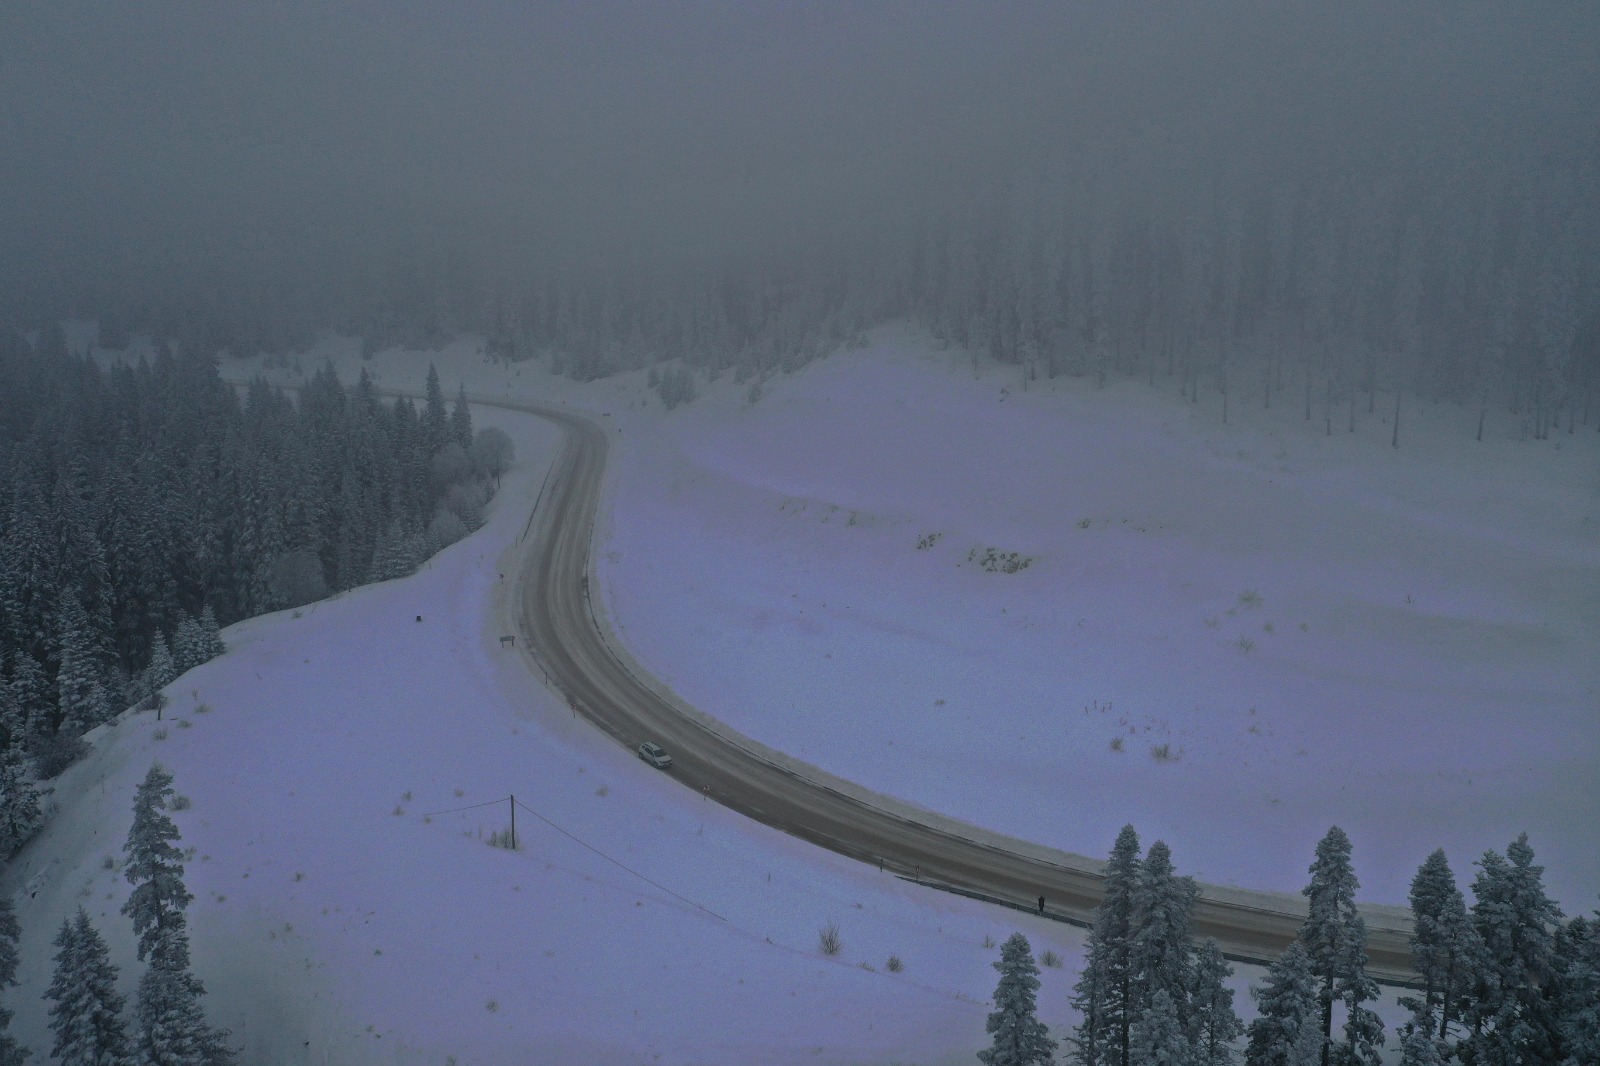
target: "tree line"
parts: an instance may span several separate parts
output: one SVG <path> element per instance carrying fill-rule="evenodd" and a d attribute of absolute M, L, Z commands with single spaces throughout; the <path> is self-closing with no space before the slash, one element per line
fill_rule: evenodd
<path fill-rule="evenodd" d="M 1066 1061 L 1076 1066 L 1223 1066 L 1237 1061 L 1242 1037 L 1245 1066 L 1377 1066 L 1386 1037 L 1380 1017 L 1371 1009 L 1379 990 L 1366 972 L 1365 925 L 1356 907 L 1351 841 L 1337 826 L 1318 843 L 1307 886 L 1308 912 L 1296 939 L 1252 989 L 1258 1016 L 1245 1026 L 1233 1008 L 1232 969 L 1213 938 L 1196 945 L 1189 924 L 1199 886 L 1174 871 L 1168 846 L 1157 840 L 1141 858 L 1137 832 L 1129 825 L 1120 832 L 1105 870 L 1104 897 L 1096 909 L 1072 1003 L 1081 1019 L 1068 1038 Z M 1469 909 L 1442 849 L 1426 858 L 1411 884 L 1412 954 L 1418 984 L 1400 1003 L 1411 1013 L 1398 1034 L 1402 1066 L 1525 1066 L 1586 1066 L 1600 1061 L 1600 917 L 1567 920 L 1542 888 L 1542 870 L 1524 833 L 1502 853 L 1490 850 L 1479 860 Z M 1039 971 L 1021 933 L 1008 939 L 994 967 L 1002 974 L 987 1025 L 993 1043 L 977 1056 L 988 1066 L 1039 1066 L 1051 1063 L 1058 1044 L 1035 1014 Z"/>
<path fill-rule="evenodd" d="M 382 400 L 367 375 L 347 389 L 329 367 L 313 375 L 295 401 L 258 379 L 241 392 L 221 379 L 214 355 L 160 345 L 151 360 L 105 368 L 70 352 L 58 325 L 31 343 L 10 329 L 0 333 L 0 555 L 0 856 L 12 854 L 36 818 L 24 785 L 30 756 L 41 776 L 53 776 L 77 754 L 82 733 L 162 689 L 179 675 L 222 651 L 219 628 L 262 612 L 295 607 L 354 586 L 410 573 L 424 558 L 476 528 L 512 450 L 498 428 L 475 433 L 464 393 L 450 406 L 431 367 L 424 402 Z"/>
<path fill-rule="evenodd" d="M 167 812 L 174 797 L 172 774 L 155 763 L 135 793 L 132 824 L 123 847 L 123 872 L 132 889 L 120 912 L 130 919 L 137 941 L 137 960 L 147 964 L 138 983 L 130 1033 L 124 1014 L 124 998 L 116 989 L 119 968 L 110 961 L 107 944 L 82 906 L 63 923 L 53 942 L 56 948 L 54 977 L 42 997 L 51 1002 L 52 1058 L 69 1066 L 227 1066 L 235 1060 L 226 1031 L 208 1025 L 200 1001 L 206 989 L 191 971 L 186 911 L 193 898 L 185 886 L 179 831 Z M 0 900 L 0 989 L 16 986 L 18 924 L 9 899 Z M 0 1007 L 0 1066 L 21 1066 L 31 1054 L 8 1032 L 12 1012 Z"/>

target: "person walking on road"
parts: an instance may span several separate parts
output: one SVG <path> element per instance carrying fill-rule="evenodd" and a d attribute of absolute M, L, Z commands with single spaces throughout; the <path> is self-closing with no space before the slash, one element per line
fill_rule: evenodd
<path fill-rule="evenodd" d="M 1045 907 L 1046 899 L 1042 894 L 1038 899 L 1038 911 L 1039 915 L 1043 916 L 1045 911 Z"/>

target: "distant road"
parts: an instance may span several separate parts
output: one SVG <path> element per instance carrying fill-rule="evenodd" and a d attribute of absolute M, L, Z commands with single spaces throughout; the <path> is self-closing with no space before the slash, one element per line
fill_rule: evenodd
<path fill-rule="evenodd" d="M 1042 894 L 1050 917 L 1086 924 L 1102 895 L 1101 863 L 985 831 L 904 805 L 768 749 L 691 708 L 611 646 L 589 604 L 589 564 L 607 454 L 607 434 L 598 420 L 563 408 L 484 397 L 471 402 L 538 415 L 565 430 L 565 440 L 530 523 L 518 618 L 525 648 L 576 710 L 630 751 L 646 739 L 660 742 L 674 758 L 670 774 L 686 787 L 751 818 L 841 854 L 909 878 L 1033 912 Z M 1268 964 L 1294 939 L 1304 914 L 1303 899 L 1202 884 L 1192 923 L 1197 937 L 1214 936 L 1232 959 Z M 1415 982 L 1409 946 L 1409 912 L 1400 908 L 1362 908 L 1368 927 L 1369 974 L 1387 984 Z"/>

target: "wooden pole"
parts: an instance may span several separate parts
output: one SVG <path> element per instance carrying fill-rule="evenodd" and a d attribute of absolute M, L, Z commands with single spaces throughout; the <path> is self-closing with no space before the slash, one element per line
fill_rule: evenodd
<path fill-rule="evenodd" d="M 514 793 L 509 797 L 510 809 L 510 824 L 511 850 L 516 850 L 515 815 L 515 802 Z"/>

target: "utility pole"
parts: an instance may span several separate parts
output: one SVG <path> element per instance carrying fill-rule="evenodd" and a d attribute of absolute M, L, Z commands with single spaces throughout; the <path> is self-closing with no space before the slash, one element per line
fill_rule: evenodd
<path fill-rule="evenodd" d="M 515 813 L 515 801 L 514 794 L 509 796 L 510 812 L 510 824 L 511 850 L 516 850 Z"/>

